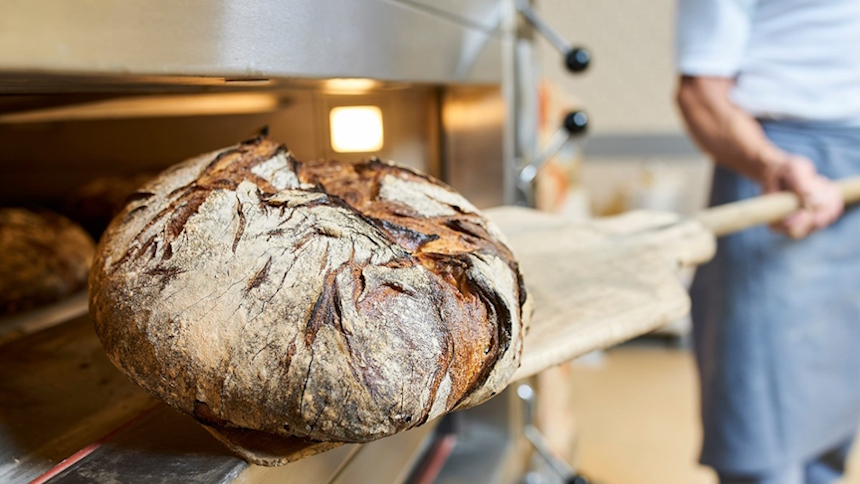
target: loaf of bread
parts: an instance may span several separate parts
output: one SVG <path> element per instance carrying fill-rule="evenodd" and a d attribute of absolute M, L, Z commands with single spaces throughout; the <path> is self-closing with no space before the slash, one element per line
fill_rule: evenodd
<path fill-rule="evenodd" d="M 90 281 L 90 310 L 98 334 L 111 360 L 130 378 L 178 410 L 190 414 L 248 459 L 263 464 L 284 463 L 266 443 L 282 436 L 319 450 L 347 442 L 366 442 L 414 427 L 442 414 L 482 403 L 504 388 L 518 366 L 523 342 L 523 308 L 526 296 L 516 262 L 498 230 L 463 197 L 429 176 L 375 159 L 357 163 L 296 160 L 283 146 L 261 138 L 180 163 L 141 188 L 109 226 L 99 245 Z M 255 445 L 268 455 L 246 451 Z"/>
<path fill-rule="evenodd" d="M 0 314 L 18 311 L 54 301 L 86 288 L 88 272 L 95 248 L 94 242 L 81 228 L 64 217 L 48 211 L 36 212 L 18 208 L 1 208 L 0 213 Z"/>
<path fill-rule="evenodd" d="M 126 198 L 137 191 L 137 188 L 152 179 L 154 174 L 137 174 L 121 176 L 106 176 L 93 179 L 81 186 L 74 189 L 64 197 L 60 211 L 72 220 L 79 224 L 93 237 L 98 240 L 114 216 L 124 207 Z"/>

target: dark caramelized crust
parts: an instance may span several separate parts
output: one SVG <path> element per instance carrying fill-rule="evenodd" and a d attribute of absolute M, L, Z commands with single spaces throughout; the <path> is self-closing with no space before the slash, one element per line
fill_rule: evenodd
<path fill-rule="evenodd" d="M 321 161 L 296 163 L 297 172 L 301 181 L 315 185 L 330 196 L 337 197 L 369 219 L 403 248 L 410 251 L 425 267 L 435 271 L 439 254 L 453 255 L 461 253 L 478 251 L 494 255 L 508 262 L 512 270 L 519 274 L 517 264 L 511 250 L 500 240 L 489 233 L 486 219 L 476 211 L 464 209 L 455 205 L 449 205 L 456 213 L 448 216 L 426 217 L 405 205 L 378 198 L 383 176 L 389 175 L 419 183 L 438 185 L 450 190 L 448 186 L 433 178 L 396 165 L 384 163 L 375 158 L 360 162 Z M 526 294 L 521 278 L 518 282 L 520 305 L 524 304 Z"/>

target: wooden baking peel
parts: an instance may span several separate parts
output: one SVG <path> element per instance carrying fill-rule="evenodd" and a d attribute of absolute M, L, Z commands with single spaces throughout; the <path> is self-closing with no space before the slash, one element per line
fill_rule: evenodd
<path fill-rule="evenodd" d="M 515 207 L 501 207 L 484 211 L 505 233 L 518 259 L 534 308 L 524 346 L 522 365 L 513 380 L 522 379 L 596 349 L 605 348 L 659 328 L 686 315 L 690 305 L 688 293 L 677 277 L 680 269 L 705 263 L 713 257 L 716 247 L 715 238 L 759 225 L 776 222 L 797 210 L 801 203 L 793 193 L 781 192 L 707 209 L 687 219 L 671 213 L 639 211 L 581 223 L 572 223 L 560 217 L 530 209 Z M 838 182 L 846 204 L 860 201 L 860 176 Z"/>

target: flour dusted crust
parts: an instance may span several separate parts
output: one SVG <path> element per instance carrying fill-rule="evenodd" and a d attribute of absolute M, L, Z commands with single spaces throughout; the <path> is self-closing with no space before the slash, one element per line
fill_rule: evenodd
<path fill-rule="evenodd" d="M 91 238 L 78 226 L 64 217 L 48 211 L 36 212 L 18 208 L 0 208 L 0 314 L 16 312 L 63 298 L 85 288 L 90 264 L 93 257 L 95 246 Z"/>
<path fill-rule="evenodd" d="M 289 461 L 273 442 L 286 437 L 286 447 L 300 441 L 305 455 L 347 442 L 365 442 L 411 428 L 444 413 L 479 404 L 503 389 L 517 368 L 522 349 L 524 289 L 515 261 L 497 229 L 460 195 L 430 177 L 374 159 L 358 163 L 297 161 L 284 147 L 261 138 L 181 163 L 139 189 L 109 227 L 100 242 L 90 281 L 90 311 L 109 358 L 132 379 L 179 410 L 194 416 L 219 438 L 248 459 L 265 465 Z"/>

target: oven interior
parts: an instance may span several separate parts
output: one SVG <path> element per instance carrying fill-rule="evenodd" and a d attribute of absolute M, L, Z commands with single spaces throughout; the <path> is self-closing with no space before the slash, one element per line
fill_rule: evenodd
<path fill-rule="evenodd" d="M 376 156 L 411 166 L 447 182 L 482 209 L 511 202 L 511 165 L 522 161 L 516 154 L 535 143 L 532 95 L 516 87 L 533 75 L 530 63 L 521 61 L 533 40 L 516 14 L 516 2 L 505 0 L 444 1 L 402 0 L 247 2 L 237 1 L 185 4 L 164 1 L 141 5 L 113 2 L 68 4 L 58 0 L 39 6 L 15 0 L 0 7 L 0 79 L 0 205 L 66 210 L 70 193 L 94 179 L 154 174 L 179 161 L 233 144 L 267 129 L 269 138 L 285 144 L 300 159 L 356 159 Z M 74 482 L 117 479 L 122 482 L 344 482 L 517 482 L 529 462 L 529 448 L 522 435 L 524 417 L 522 400 L 510 389 L 485 404 L 395 436 L 365 445 L 349 445 L 278 468 L 250 467 L 220 445 L 190 418 L 172 411 L 127 381 L 104 357 L 87 316 L 84 293 L 63 301 L 0 319 L 0 456 L 0 481 Z M 350 148 L 337 139 L 366 139 L 368 124 L 378 123 L 378 143 Z M 335 113 L 348 112 L 372 116 L 337 122 Z M 243 21 L 259 27 L 249 33 Z"/>

